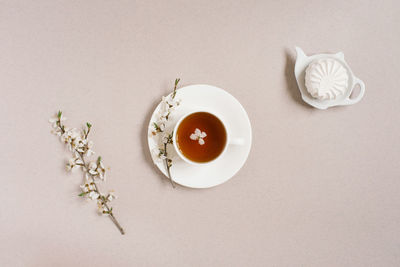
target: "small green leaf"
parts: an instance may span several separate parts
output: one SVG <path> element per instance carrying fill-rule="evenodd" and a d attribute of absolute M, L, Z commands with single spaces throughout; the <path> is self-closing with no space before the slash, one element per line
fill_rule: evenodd
<path fill-rule="evenodd" d="M 98 163 L 100 163 L 102 159 L 100 155 L 97 160 Z"/>
<path fill-rule="evenodd" d="M 85 195 L 86 194 L 88 193 L 82 192 L 82 193 L 77 196 L 80 196 L 81 197 Z"/>
<path fill-rule="evenodd" d="M 91 128 L 92 127 L 92 123 L 91 125 L 88 121 L 86 124 L 88 128 Z"/>
<path fill-rule="evenodd" d="M 60 119 L 62 115 L 62 111 L 60 111 L 62 110 L 58 111 L 57 116 L 59 119 Z"/>
<path fill-rule="evenodd" d="M 173 92 L 171 97 L 173 98 L 171 99 L 174 99 L 176 95 L 177 86 L 180 80 L 180 78 L 178 78 L 175 80 L 175 84 Z M 168 120 L 168 115 L 167 118 Z"/>

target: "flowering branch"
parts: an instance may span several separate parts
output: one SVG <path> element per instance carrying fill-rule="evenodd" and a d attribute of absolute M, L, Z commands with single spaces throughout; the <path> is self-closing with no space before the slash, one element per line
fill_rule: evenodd
<path fill-rule="evenodd" d="M 172 165 L 172 160 L 169 156 L 168 151 L 168 145 L 173 143 L 173 139 L 172 141 L 173 132 L 169 133 L 166 132 L 166 125 L 169 119 L 171 112 L 180 104 L 180 100 L 175 99 L 177 91 L 177 87 L 180 80 L 179 78 L 175 80 L 174 88 L 172 94 L 166 97 L 162 97 L 160 112 L 157 122 L 152 123 L 153 128 L 151 132 L 153 136 L 162 133 L 162 140 L 163 146 L 159 148 L 156 154 L 159 159 L 163 160 L 164 164 L 166 168 L 169 179 L 173 188 L 175 188 L 175 182 L 174 182 L 170 172 L 170 169 Z"/>
<path fill-rule="evenodd" d="M 60 110 L 55 117 L 49 120 L 52 124 L 53 128 L 52 132 L 61 138 L 61 141 L 67 145 L 68 149 L 72 152 L 73 156 L 66 165 L 67 171 L 73 171 L 80 167 L 85 174 L 85 183 L 80 186 L 82 192 L 78 195 L 81 197 L 85 197 L 92 200 L 96 200 L 98 205 L 99 211 L 101 214 L 108 215 L 113 222 L 122 234 L 126 234 L 123 229 L 113 214 L 113 208 L 108 204 L 116 197 L 112 190 L 106 195 L 102 194 L 99 189 L 97 183 L 99 181 L 105 181 L 106 170 L 102 161 L 102 158 L 99 156 L 96 161 L 92 161 L 87 163 L 85 157 L 89 157 L 95 153 L 92 149 L 93 142 L 87 139 L 92 127 L 91 123 L 86 123 L 87 128 L 80 131 L 74 128 L 72 129 L 67 128 L 63 123 L 66 119 Z"/>

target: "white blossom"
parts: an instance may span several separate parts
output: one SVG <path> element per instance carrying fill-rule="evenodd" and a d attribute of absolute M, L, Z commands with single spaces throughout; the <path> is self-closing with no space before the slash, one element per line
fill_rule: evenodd
<path fill-rule="evenodd" d="M 172 110 L 176 108 L 180 103 L 180 100 L 175 98 L 168 97 L 167 102 L 168 106 L 169 104 L 169 109 Z"/>
<path fill-rule="evenodd" d="M 95 191 L 90 191 L 88 195 L 88 198 L 93 199 L 91 200 L 95 200 L 98 199 L 100 195 Z"/>
<path fill-rule="evenodd" d="M 98 162 L 98 165 L 96 170 L 98 173 L 99 178 L 104 181 L 106 177 L 105 167 L 102 161 L 100 159 Z"/>
<path fill-rule="evenodd" d="M 62 133 L 62 131 L 60 127 L 58 127 L 53 129 L 52 128 L 51 133 L 56 135 L 60 137 L 61 137 Z"/>
<path fill-rule="evenodd" d="M 114 191 L 110 191 L 107 197 L 107 201 L 112 201 L 112 200 L 117 198 L 114 193 Z"/>
<path fill-rule="evenodd" d="M 63 135 L 61 136 L 61 140 L 66 143 L 70 143 L 79 136 L 79 134 L 75 128 L 71 128 L 73 129 L 65 129 L 65 131 Z"/>
<path fill-rule="evenodd" d="M 161 162 L 162 160 L 160 156 L 160 153 L 159 148 L 153 148 L 151 151 L 151 155 L 154 163 L 156 164 Z"/>
<path fill-rule="evenodd" d="M 160 113 L 159 120 L 159 122 L 164 123 L 165 123 L 169 120 L 167 118 L 170 114 L 169 110 L 168 109 L 165 111 Z"/>
<path fill-rule="evenodd" d="M 99 200 L 97 201 L 98 209 L 99 213 L 103 215 L 107 214 L 104 212 L 107 212 L 107 209 L 101 200 Z"/>
<path fill-rule="evenodd" d="M 84 193 L 86 193 L 96 190 L 95 184 L 92 182 L 87 182 L 83 185 L 80 185 L 80 187 Z"/>
<path fill-rule="evenodd" d="M 165 130 L 166 126 L 165 122 L 159 121 L 157 124 L 159 128 L 160 131 L 163 132 Z"/>
<path fill-rule="evenodd" d="M 63 133 L 61 136 L 61 141 L 66 144 L 67 144 L 70 151 L 74 151 L 79 143 L 81 138 L 80 134 L 77 129 L 73 128 L 74 129 L 65 129 L 64 135 Z"/>
<path fill-rule="evenodd" d="M 92 155 L 96 153 L 91 149 L 93 146 L 93 141 L 88 141 L 86 147 L 86 156 L 90 157 Z"/>
<path fill-rule="evenodd" d="M 83 165 L 83 161 L 79 158 L 75 156 L 74 158 L 69 159 L 68 163 L 66 165 L 66 170 L 68 171 L 72 171 L 76 169 L 78 166 L 79 168 L 82 163 Z"/>
<path fill-rule="evenodd" d="M 94 162 L 90 162 L 88 168 L 88 173 L 94 176 L 98 175 L 97 168 L 97 164 Z"/>
<path fill-rule="evenodd" d="M 164 98 L 161 102 L 160 109 L 159 107 L 158 113 L 158 117 L 167 117 L 167 116 L 169 112 L 169 106 L 166 100 Z"/>
<path fill-rule="evenodd" d="M 78 152 L 83 153 L 85 152 L 87 140 L 86 139 L 82 139 L 81 136 L 78 135 L 72 140 L 71 145 L 72 149 L 74 149 Z"/>
<path fill-rule="evenodd" d="M 71 147 L 71 149 L 75 150 L 80 153 L 84 153 L 88 157 L 95 153 L 94 152 L 94 151 L 90 149 L 93 147 L 93 142 L 86 139 L 82 136 L 78 135 L 75 135 L 70 145 Z"/>
<path fill-rule="evenodd" d="M 76 167 L 74 159 L 69 159 L 68 163 L 66 165 L 66 169 L 67 171 L 71 171 Z"/>
<path fill-rule="evenodd" d="M 196 128 L 194 134 L 193 132 L 190 136 L 190 139 L 195 140 L 197 140 L 200 145 L 204 145 L 205 143 L 204 139 L 207 135 L 206 132 L 202 132 L 200 129 Z"/>
<path fill-rule="evenodd" d="M 164 96 L 162 96 L 161 103 L 161 111 L 168 111 L 169 106 L 168 102 L 168 98 Z"/>
<path fill-rule="evenodd" d="M 180 100 L 173 98 L 170 96 L 167 97 L 163 96 L 162 99 L 158 114 L 159 124 L 166 123 L 171 112 L 180 104 Z"/>

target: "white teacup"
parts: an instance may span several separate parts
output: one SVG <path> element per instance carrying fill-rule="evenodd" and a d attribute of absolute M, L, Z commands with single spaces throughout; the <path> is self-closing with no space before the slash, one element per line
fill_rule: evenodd
<path fill-rule="evenodd" d="M 243 145 L 245 141 L 241 138 L 232 138 L 228 128 L 227 125 L 222 118 L 213 111 L 203 109 L 199 109 L 201 110 L 192 111 L 186 114 L 179 119 L 174 128 L 173 135 L 173 145 L 176 151 L 180 158 L 184 160 L 185 162 L 196 165 L 204 165 L 209 164 L 217 160 L 222 157 L 225 153 L 229 145 Z M 216 117 L 222 124 L 225 130 L 226 136 L 226 141 L 224 147 L 220 153 L 217 157 L 209 161 L 205 162 L 196 162 L 188 158 L 184 155 L 183 154 L 178 146 L 177 135 L 178 130 L 182 122 L 186 118 L 191 115 L 200 112 L 205 112 L 210 114 Z"/>

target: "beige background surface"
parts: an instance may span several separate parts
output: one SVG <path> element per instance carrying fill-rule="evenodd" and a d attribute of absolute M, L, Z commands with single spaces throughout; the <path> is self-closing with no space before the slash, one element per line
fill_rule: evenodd
<path fill-rule="evenodd" d="M 8 1 L 0 0 L 0 148 L 1 191 L 0 198 L 0 266 L 400 266 L 400 125 L 399 50 L 400 34 L 399 1 L 130 1 Z M 254 143 L 248 161 L 240 172 L 226 184 L 207 190 L 173 189 L 154 167 L 147 151 L 146 132 L 149 116 L 162 95 L 169 93 L 175 77 L 182 77 L 182 85 L 205 83 L 223 88 L 238 98 L 246 109 L 252 122 Z M 95 149 L 111 168 L 107 188 L 115 189 L 119 197 L 114 207 L 116 215 L 126 229 L 126 236 L 121 236 L 110 221 L 97 215 L 95 203 L 82 201 L 77 196 L 81 179 L 80 173 L 66 174 L 63 165 L 69 154 L 50 132 L 49 117 L 59 108 L 64 110 L 70 126 L 78 126 L 87 121 L 92 122 Z M 366 95 L 359 104 L 320 111 L 302 104 L 294 81 L 293 70 L 295 45 L 302 47 L 307 54 L 342 51 L 355 74 L 366 82 Z"/>

